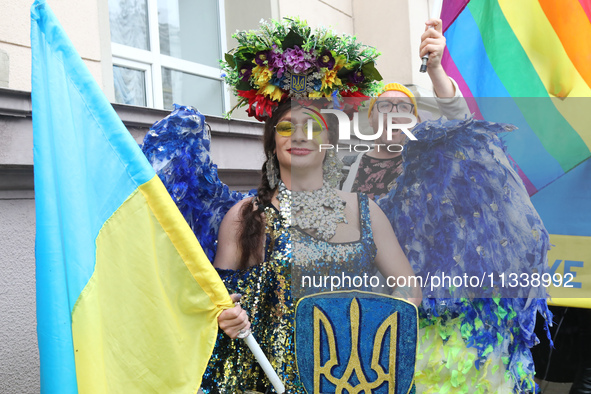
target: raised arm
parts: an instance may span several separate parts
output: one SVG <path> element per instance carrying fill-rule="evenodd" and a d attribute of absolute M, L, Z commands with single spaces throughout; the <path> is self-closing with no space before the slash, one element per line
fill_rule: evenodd
<path fill-rule="evenodd" d="M 374 239 L 377 249 L 377 254 L 375 259 L 375 263 L 378 269 L 386 279 L 388 284 L 393 290 L 392 295 L 406 299 L 416 305 L 420 305 L 422 301 L 422 293 L 421 289 L 413 279 L 414 273 L 405 255 L 400 246 L 389 221 L 383 212 L 374 201 L 370 200 L 370 214 Z M 398 283 L 406 283 L 406 286 L 395 286 L 394 278 L 398 278 Z"/>
<path fill-rule="evenodd" d="M 464 98 L 455 81 L 447 75 L 441 63 L 446 43 L 446 39 L 442 33 L 442 21 L 439 19 L 431 19 L 426 22 L 425 31 L 421 37 L 420 55 L 421 57 L 429 53 L 429 58 L 427 71 L 432 83 L 437 105 L 442 116 L 445 116 L 448 120 L 457 119 L 462 120 L 467 117 L 471 117 L 471 113 L 465 98 Z M 433 29 L 428 27 L 433 25 Z"/>
<path fill-rule="evenodd" d="M 421 58 L 429 53 L 429 59 L 427 65 L 427 72 L 433 84 L 434 91 L 437 97 L 442 98 L 450 98 L 456 96 L 456 90 L 454 85 L 444 70 L 441 63 L 446 43 L 446 39 L 442 33 L 442 23 L 441 19 L 431 19 L 426 22 L 425 32 L 421 35 L 421 42 L 419 54 Z"/>

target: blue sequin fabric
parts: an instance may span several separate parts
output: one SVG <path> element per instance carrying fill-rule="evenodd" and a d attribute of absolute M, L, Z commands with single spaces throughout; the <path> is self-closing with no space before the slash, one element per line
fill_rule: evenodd
<path fill-rule="evenodd" d="M 252 328 L 252 334 L 259 344 L 286 387 L 286 393 L 304 393 L 297 376 L 293 337 L 293 326 L 295 305 L 291 292 L 291 269 L 292 247 L 288 222 L 282 219 L 274 207 L 270 206 L 265 208 L 267 242 L 264 262 L 243 271 L 225 270 L 217 270 L 230 293 L 242 293 L 241 305 L 248 313 Z M 242 340 L 233 340 L 220 331 L 212 357 L 203 379 L 202 388 L 205 393 L 239 393 L 249 390 L 265 392 L 270 383 L 245 344 Z"/>
<path fill-rule="evenodd" d="M 373 236 L 370 219 L 368 195 L 360 193 L 358 197 L 359 210 L 360 236 L 359 241 L 336 243 L 323 241 L 305 232 L 297 227 L 293 228 L 292 235 L 294 244 L 293 289 L 294 295 L 298 297 L 319 292 L 334 290 L 357 290 L 372 291 L 366 282 L 357 287 L 353 280 L 347 282 L 347 278 L 361 277 L 365 274 L 369 274 L 376 270 L 373 265 L 377 250 L 373 240 Z M 331 283 L 322 279 L 327 278 L 338 277 L 342 286 L 338 289 L 331 289 Z"/>

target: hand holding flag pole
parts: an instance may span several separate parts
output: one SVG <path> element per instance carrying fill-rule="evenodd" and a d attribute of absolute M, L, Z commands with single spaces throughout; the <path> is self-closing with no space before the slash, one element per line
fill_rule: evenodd
<path fill-rule="evenodd" d="M 430 15 L 430 19 L 434 18 L 439 19 L 441 14 L 443 0 L 434 0 Z M 427 63 L 429 58 L 429 54 L 428 54 L 422 57 L 422 63 L 420 67 L 420 72 L 424 74 L 427 70 Z M 433 28 L 433 26 L 429 26 L 429 28 Z"/>

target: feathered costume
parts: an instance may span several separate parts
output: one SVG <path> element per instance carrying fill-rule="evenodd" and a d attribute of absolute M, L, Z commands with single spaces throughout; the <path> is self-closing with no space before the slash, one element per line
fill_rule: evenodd
<path fill-rule="evenodd" d="M 477 276 L 490 282 L 489 274 L 506 273 L 504 290 L 497 275 L 493 277 L 497 293 L 485 286 L 479 290 L 460 288 L 450 292 L 449 287 L 423 288 L 424 300 L 421 310 L 421 332 L 416 372 L 417 392 L 449 393 L 535 392 L 534 367 L 529 349 L 538 342 L 534 330 L 536 312 L 540 312 L 547 322 L 551 320 L 543 287 L 508 288 L 508 273 L 545 273 L 548 235 L 519 178 L 508 162 L 497 134 L 509 131 L 506 127 L 480 120 L 423 122 L 412 131 L 419 139 L 406 145 L 404 153 L 404 170 L 393 190 L 379 202 L 394 227 L 398 239 L 417 275 Z M 236 203 L 249 195 L 230 191 L 219 179 L 209 153 L 210 140 L 203 115 L 188 107 L 176 106 L 171 115 L 155 124 L 145 138 L 143 150 L 171 194 L 210 258 L 214 258 L 219 225 L 227 211 Z M 244 282 L 269 274 L 281 276 L 265 283 L 280 283 L 287 275 L 262 264 L 249 280 L 251 273 L 219 272 L 231 290 L 244 289 Z M 251 354 L 239 344 L 227 341 L 214 355 L 212 363 L 243 362 Z M 263 288 L 271 297 L 265 304 L 272 308 L 293 309 L 291 298 L 278 299 L 277 289 Z M 258 336 L 264 344 L 276 340 L 276 331 L 268 330 Z M 221 376 L 211 367 L 204 379 L 216 385 Z M 280 222 L 275 220 L 274 231 L 282 234 Z M 218 384 L 230 385 L 238 379 L 231 378 Z M 265 309 L 259 316 L 273 312 Z M 295 380 L 286 372 L 284 378 Z M 231 357 L 236 353 L 241 362 Z M 285 343 L 287 352 L 292 345 Z"/>
<path fill-rule="evenodd" d="M 508 161 L 498 134 L 513 130 L 510 126 L 469 119 L 462 121 L 440 121 L 420 123 L 413 131 L 418 141 L 409 141 L 403 152 L 403 172 L 390 193 L 377 202 L 389 218 L 400 243 L 416 274 L 424 278 L 438 276 L 478 277 L 467 287 L 454 288 L 448 284 L 431 288 L 429 282 L 424 289 L 416 373 L 417 393 L 535 393 L 534 368 L 530 348 L 539 341 L 533 332 L 538 311 L 549 322 L 552 316 L 547 306 L 545 289 L 519 279 L 517 287 L 510 287 L 509 274 L 525 274 L 531 280 L 533 273 L 540 275 L 547 271 L 548 234 L 539 216 L 533 207 L 521 180 Z"/>
<path fill-rule="evenodd" d="M 210 152 L 210 137 L 204 116 L 193 108 L 174 104 L 174 109 L 170 115 L 154 124 L 145 137 L 142 149 L 190 226 L 208 257 L 212 262 L 215 256 L 219 227 L 223 218 L 230 208 L 239 201 L 251 195 L 232 191 L 219 179 L 216 165 L 212 162 Z"/>
<path fill-rule="evenodd" d="M 533 331 L 538 310 L 548 322 L 551 317 L 546 304 L 544 288 L 533 286 L 506 287 L 512 274 L 541 274 L 545 272 L 548 235 L 519 178 L 508 162 L 496 133 L 509 131 L 501 125 L 472 120 L 422 123 L 413 130 L 419 141 L 410 142 L 403 151 L 403 174 L 397 179 L 398 185 L 379 203 L 392 223 L 401 245 L 417 275 L 474 277 L 489 284 L 480 288 L 424 287 L 422 325 L 416 377 L 419 392 L 453 393 L 534 392 L 533 364 L 529 348 L 538 341 Z M 377 96 L 382 90 L 380 73 L 375 69 L 376 49 L 361 44 L 353 37 L 336 35 L 324 28 L 313 30 L 298 18 L 261 24 L 260 31 L 237 32 L 239 47 L 226 54 L 223 66 L 226 80 L 250 115 L 262 120 L 271 117 L 274 109 L 290 98 L 324 97 L 338 102 L 344 97 Z M 193 230 L 210 259 L 214 260 L 219 226 L 226 212 L 246 195 L 230 191 L 219 179 L 209 154 L 209 139 L 203 116 L 190 108 L 176 106 L 172 114 L 154 125 L 146 137 L 143 150 Z M 265 262 L 245 271 L 219 272 L 230 290 L 244 293 L 243 306 L 250 311 L 256 336 L 265 350 L 270 351 L 272 364 L 288 385 L 288 392 L 301 392 L 295 372 L 292 341 L 293 303 L 290 289 L 291 275 L 288 263 L 291 253 L 288 225 L 272 207 L 265 206 L 267 245 Z M 238 340 L 226 345 L 222 334 L 204 383 L 206 389 L 230 392 L 247 387 L 264 387 L 268 385 Z M 225 378 L 220 370 L 233 362 L 239 373 Z M 343 251 L 339 258 L 355 262 L 359 254 Z M 272 152 L 266 152 L 268 164 L 273 164 Z"/>

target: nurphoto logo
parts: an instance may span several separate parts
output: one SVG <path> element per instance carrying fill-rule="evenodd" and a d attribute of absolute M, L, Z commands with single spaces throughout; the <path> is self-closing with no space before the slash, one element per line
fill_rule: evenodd
<path fill-rule="evenodd" d="M 359 152 L 366 152 L 373 149 L 380 151 L 380 149 L 386 150 L 390 152 L 401 152 L 403 149 L 403 145 L 396 143 L 391 144 L 381 143 L 375 143 L 386 132 L 387 141 L 393 140 L 393 133 L 399 131 L 403 133 L 411 140 L 418 140 L 410 131 L 417 123 L 417 119 L 415 115 L 411 113 L 401 113 L 393 112 L 387 113 L 385 125 L 383 116 L 378 117 L 378 124 L 377 131 L 373 134 L 361 133 L 359 125 L 359 113 L 354 111 L 352 121 L 351 121 L 348 114 L 341 110 L 337 109 L 323 109 L 317 110 L 309 107 L 305 107 L 311 117 L 307 122 L 307 139 L 313 139 L 317 136 L 314 130 L 314 122 L 323 127 L 327 127 L 327 123 L 324 115 L 328 114 L 336 116 L 339 124 L 339 142 L 351 140 L 351 129 L 355 137 L 362 141 L 375 141 L 370 144 L 358 144 L 350 145 L 345 147 L 331 144 L 319 144 L 319 150 L 345 150 Z"/>

